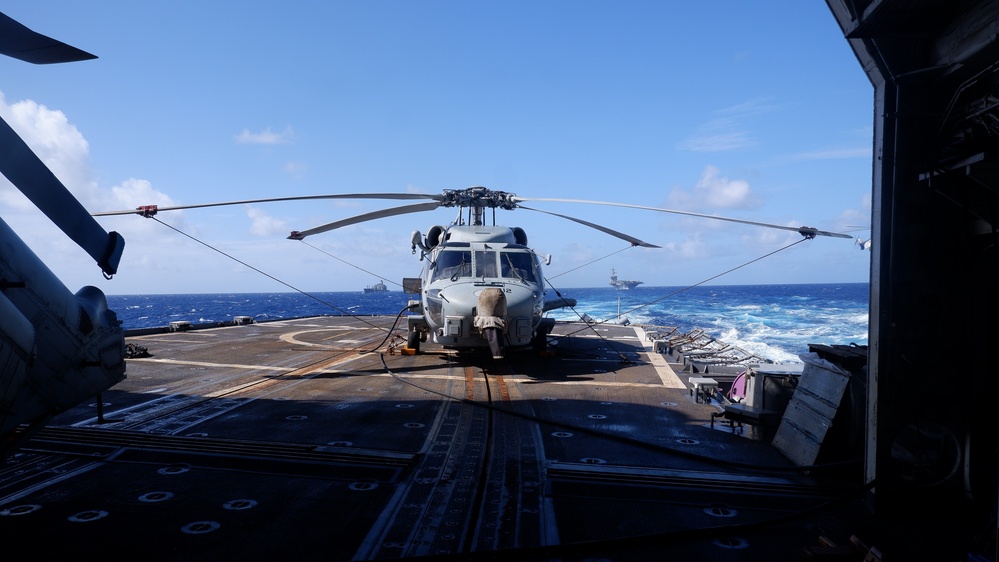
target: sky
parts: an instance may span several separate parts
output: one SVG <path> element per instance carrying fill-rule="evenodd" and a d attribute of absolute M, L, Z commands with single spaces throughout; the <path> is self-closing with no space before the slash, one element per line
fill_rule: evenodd
<path fill-rule="evenodd" d="M 874 91 L 823 0 L 662 2 L 534 1 L 240 1 L 10 0 L 0 10 L 31 29 L 97 55 L 97 60 L 39 66 L 0 56 L 0 113 L 90 212 L 305 195 L 384 192 L 432 194 L 479 185 L 525 197 L 582 199 L 665 208 L 796 227 L 803 225 L 870 238 Z M 353 291 L 383 280 L 394 290 L 424 266 L 411 249 L 412 232 L 450 223 L 458 213 L 449 208 L 370 221 L 295 241 L 287 234 L 410 201 L 344 200 L 259 204 L 161 212 L 155 220 L 133 215 L 99 218 L 100 225 L 125 237 L 125 248 L 117 275 L 108 281 L 90 258 L 0 176 L 0 216 L 72 292 L 90 284 L 111 295 L 232 292 Z M 867 282 L 871 255 L 849 239 L 820 237 L 782 249 L 802 238 L 793 232 L 621 207 L 540 201 L 529 206 L 604 225 L 661 247 L 641 248 L 573 222 L 523 209 L 497 212 L 498 224 L 525 228 L 531 248 L 552 258 L 544 273 L 555 288 L 606 287 L 610 271 L 650 286 Z"/>

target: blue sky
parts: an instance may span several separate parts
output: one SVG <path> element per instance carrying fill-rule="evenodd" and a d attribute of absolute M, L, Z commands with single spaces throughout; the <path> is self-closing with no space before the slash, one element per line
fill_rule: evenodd
<path fill-rule="evenodd" d="M 0 57 L 0 112 L 90 211 L 328 193 L 391 192 L 435 193 L 479 185 L 528 197 L 575 198 L 669 208 L 791 226 L 806 225 L 868 238 L 870 217 L 873 90 L 823 0 L 755 2 L 708 0 L 702 2 L 466 1 L 158 2 L 14 1 L 4 3 L 3 12 L 27 26 L 99 56 L 97 60 L 42 67 Z M 392 288 L 423 265 L 410 251 L 411 232 L 453 220 L 454 209 L 382 219 L 310 237 L 309 245 L 285 239 L 288 233 L 389 206 L 377 201 L 282 203 L 161 213 L 158 218 L 288 284 L 248 269 L 154 221 L 135 216 L 101 218 L 101 224 L 124 235 L 127 244 L 117 277 L 107 282 L 95 264 L 0 177 L 0 214 L 72 291 L 93 284 L 109 294 L 352 290 L 386 279 Z M 801 239 L 794 233 L 631 209 L 566 203 L 534 203 L 534 207 L 595 222 L 663 247 L 640 248 L 575 223 L 526 210 L 498 213 L 500 223 L 524 227 L 532 247 L 553 257 L 546 273 L 556 287 L 605 286 L 610 269 L 651 286 L 683 286 L 701 282 Z M 860 282 L 868 281 L 870 255 L 846 239 L 817 238 L 713 280 L 713 284 Z"/>

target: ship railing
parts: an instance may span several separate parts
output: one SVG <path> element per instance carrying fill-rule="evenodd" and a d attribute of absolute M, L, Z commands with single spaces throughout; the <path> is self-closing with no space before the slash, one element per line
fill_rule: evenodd
<path fill-rule="evenodd" d="M 724 344 L 720 347 L 712 349 L 702 349 L 691 351 L 681 351 L 686 356 L 701 357 L 721 354 L 727 351 L 731 352 L 737 350 L 729 344 Z"/>
<path fill-rule="evenodd" d="M 670 336 L 678 330 L 678 327 L 647 326 L 641 326 L 645 331 L 647 341 L 654 341 L 668 338 Z"/>
<path fill-rule="evenodd" d="M 703 335 L 703 330 L 699 329 L 694 329 L 687 333 L 675 336 L 667 340 L 671 347 L 694 341 Z"/>
<path fill-rule="evenodd" d="M 673 345 L 675 351 L 681 353 L 688 352 L 692 350 L 705 350 L 709 351 L 713 349 L 717 349 L 726 344 L 710 336 L 704 334 L 689 341 L 680 342 Z"/>

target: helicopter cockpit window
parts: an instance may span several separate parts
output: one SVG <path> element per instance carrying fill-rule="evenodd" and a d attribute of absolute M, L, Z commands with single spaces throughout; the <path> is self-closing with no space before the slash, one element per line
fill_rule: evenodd
<path fill-rule="evenodd" d="M 497 252 L 493 251 L 475 251 L 475 277 L 482 277 L 493 278 L 497 277 Z"/>
<path fill-rule="evenodd" d="M 470 276 L 472 263 L 470 251 L 451 251 L 445 250 L 438 255 L 432 276 L 431 282 L 444 278 L 455 279 Z"/>
<path fill-rule="evenodd" d="M 527 252 L 503 252 L 500 254 L 501 270 L 501 275 L 505 278 L 512 278 L 526 282 L 537 283 L 536 272 L 533 255 Z"/>

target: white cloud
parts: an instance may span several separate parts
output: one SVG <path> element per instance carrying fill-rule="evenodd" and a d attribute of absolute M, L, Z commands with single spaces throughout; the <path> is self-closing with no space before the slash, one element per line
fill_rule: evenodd
<path fill-rule="evenodd" d="M 284 168 L 285 173 L 297 179 L 301 178 L 307 170 L 307 166 L 303 163 L 294 161 L 290 161 L 285 163 Z"/>
<path fill-rule="evenodd" d="M 95 187 L 88 177 L 89 145 L 80 132 L 72 125 L 61 111 L 52 110 L 31 100 L 25 100 L 9 105 L 0 91 L 0 115 L 64 185 L 86 205 Z M 33 205 L 5 178 L 0 175 L 0 202 L 19 210 L 32 209 Z"/>
<path fill-rule="evenodd" d="M 262 210 L 251 206 L 246 209 L 247 216 L 251 219 L 250 231 L 253 235 L 268 237 L 278 234 L 286 234 L 291 231 L 286 225 L 285 221 L 272 217 Z"/>
<path fill-rule="evenodd" d="M 154 189 L 148 181 L 132 178 L 110 189 L 102 189 L 91 178 L 89 155 L 89 144 L 81 133 L 69 121 L 63 112 L 50 109 L 31 100 L 23 100 L 8 106 L 0 91 L 0 114 L 38 157 L 79 201 L 86 208 L 92 211 L 130 209 L 146 204 L 175 205 L 174 201 L 164 194 Z M 0 203 L 17 211 L 34 211 L 34 207 L 6 178 L 0 177 Z"/>
<path fill-rule="evenodd" d="M 128 209 L 146 205 L 169 206 L 178 205 L 175 201 L 165 194 L 153 188 L 149 181 L 141 179 L 130 178 L 119 185 L 110 189 L 112 206 L 117 209 Z"/>
<path fill-rule="evenodd" d="M 840 148 L 817 150 L 798 153 L 791 156 L 787 159 L 795 161 L 807 161 L 863 158 L 872 159 L 872 146 L 859 146 L 861 147 Z"/>
<path fill-rule="evenodd" d="M 708 247 L 704 240 L 701 238 L 699 233 L 695 233 L 687 236 L 684 240 L 678 241 L 671 241 L 662 246 L 675 258 L 700 258 L 708 255 Z"/>
<path fill-rule="evenodd" d="M 696 152 L 717 152 L 733 150 L 752 146 L 756 143 L 749 135 L 748 131 L 724 131 L 725 125 L 720 122 L 712 122 L 700 128 L 697 135 L 679 144 L 678 149 Z"/>
<path fill-rule="evenodd" d="M 172 247 L 157 243 L 164 233 L 161 225 L 134 215 L 99 217 L 97 222 L 107 231 L 117 231 L 123 235 L 126 244 L 118 274 L 113 285 L 104 279 L 94 261 L 52 222 L 41 216 L 41 212 L 4 177 L 0 175 L 0 216 L 67 287 L 73 289 L 85 285 L 108 285 L 107 292 L 121 286 L 117 279 L 138 273 L 153 275 L 154 271 L 168 269 L 179 260 L 170 255 Z M 102 188 L 92 178 L 88 143 L 63 112 L 50 109 L 31 100 L 22 101 L 9 105 L 0 92 L 0 114 L 29 147 L 88 211 L 127 210 L 150 204 L 165 206 L 176 204 L 171 198 L 155 189 L 147 180 L 131 178 L 112 188 Z M 161 247 L 164 251 L 150 252 L 150 247 Z M 171 221 L 175 222 L 182 217 L 174 214 Z M 135 264 L 144 264 L 138 269 Z"/>
<path fill-rule="evenodd" d="M 842 211 L 835 221 L 833 226 L 840 231 L 850 233 L 862 233 L 866 232 L 868 236 L 871 229 L 871 212 L 872 198 L 870 193 L 867 193 L 862 196 L 859 208 L 853 208 Z"/>
<path fill-rule="evenodd" d="M 293 129 L 289 126 L 282 131 L 275 133 L 269 127 L 259 132 L 252 132 L 246 128 L 234 137 L 235 141 L 240 144 L 261 144 L 265 145 L 286 144 L 291 142 L 294 136 Z"/>
<path fill-rule="evenodd" d="M 767 98 L 756 98 L 739 104 L 718 110 L 717 113 L 725 115 L 729 115 L 741 118 L 756 115 L 771 113 L 778 110 L 780 107 L 769 102 Z"/>
<path fill-rule="evenodd" d="M 704 169 L 700 178 L 691 190 L 674 189 L 669 196 L 669 207 L 678 207 L 685 210 L 694 209 L 750 209 L 758 207 L 759 202 L 752 192 L 748 182 L 744 180 L 732 180 L 721 175 L 720 171 L 717 167 L 709 165 Z"/>
<path fill-rule="evenodd" d="M 757 142 L 750 132 L 745 129 L 744 122 L 755 116 L 775 111 L 779 108 L 763 98 L 759 98 L 718 110 L 713 113 L 718 116 L 699 126 L 692 136 L 678 145 L 678 149 L 697 152 L 717 152 L 734 150 L 754 146 Z"/>

